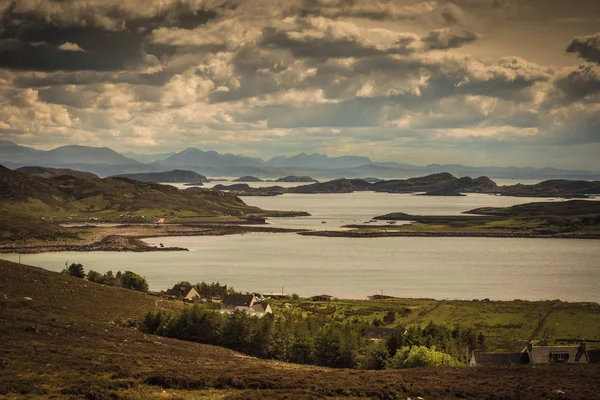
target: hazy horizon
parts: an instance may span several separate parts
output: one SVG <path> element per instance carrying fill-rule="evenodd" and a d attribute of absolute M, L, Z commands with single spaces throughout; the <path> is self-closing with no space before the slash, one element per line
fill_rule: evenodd
<path fill-rule="evenodd" d="M 379 0 L 166 0 L 143 4 L 130 0 L 59 1 L 55 0 L 0 0 L 0 139 L 45 150 L 64 145 L 106 146 L 121 153 L 158 154 L 180 151 L 189 147 L 266 159 L 279 155 L 312 154 L 364 156 L 379 162 L 397 162 L 415 165 L 454 164 L 473 166 L 521 166 L 600 171 L 600 3 L 583 0 Z"/>
<path fill-rule="evenodd" d="M 152 161 L 137 160 L 136 157 L 130 157 L 131 153 L 143 157 L 166 156 L 158 159 L 161 160 L 168 158 L 168 156 L 180 153 L 192 149 L 196 149 L 205 152 L 210 152 L 215 151 L 222 155 L 232 155 L 242 157 L 260 159 L 265 162 L 282 157 L 291 158 L 297 156 L 324 156 L 330 158 L 345 157 L 368 158 L 374 163 L 385 163 L 388 161 L 383 161 L 358 154 L 331 155 L 320 153 L 311 153 L 303 152 L 299 153 L 281 154 L 266 157 L 258 155 L 252 157 L 241 153 L 231 153 L 224 151 L 218 151 L 210 148 L 204 149 L 200 149 L 196 147 L 190 147 L 183 149 L 170 152 L 160 152 L 154 153 L 150 152 L 146 153 L 133 151 L 118 151 L 106 146 L 88 146 L 86 147 L 107 148 L 133 160 L 145 163 L 152 163 Z M 459 166 L 479 168 L 524 168 L 547 169 L 562 169 L 550 165 L 534 166 L 522 164 L 520 165 L 499 165 L 483 164 L 479 165 L 455 163 L 438 163 L 434 162 L 426 164 L 415 164 L 405 163 L 401 160 L 397 160 L 396 163 L 411 165 L 417 167 L 426 167 L 434 165 L 449 166 L 454 165 Z M 45 149 L 39 148 L 39 150 L 52 150 L 60 147 L 69 146 L 83 146 L 85 145 L 71 144 L 72 145 L 56 146 Z M 594 172 L 600 172 L 600 170 L 595 170 L 589 169 L 581 171 Z M 43 166 L 48 163 L 41 162 L 39 166 Z M 38 149 L 36 146 L 30 148 Z M 25 145 L 14 143 L 20 146 Z M 3 162 L 0 159 L 0 164 Z M 567 171 L 570 169 L 563 169 Z"/>

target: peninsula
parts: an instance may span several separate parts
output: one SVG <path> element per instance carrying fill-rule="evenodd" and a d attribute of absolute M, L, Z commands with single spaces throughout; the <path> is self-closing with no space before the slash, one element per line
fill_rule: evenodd
<path fill-rule="evenodd" d="M 230 234 L 257 231 L 281 231 L 264 226 L 264 217 L 293 216 L 309 215 L 304 212 L 291 212 L 271 211 L 249 206 L 236 196 L 222 191 L 211 191 L 193 187 L 183 190 L 171 186 L 154 183 L 145 183 L 126 178 L 79 178 L 75 176 L 63 175 L 51 178 L 42 178 L 0 167 L 0 252 L 24 251 L 29 252 L 74 250 L 81 251 L 105 250 L 132 251 L 156 250 L 135 239 L 158 236 L 183 235 Z"/>

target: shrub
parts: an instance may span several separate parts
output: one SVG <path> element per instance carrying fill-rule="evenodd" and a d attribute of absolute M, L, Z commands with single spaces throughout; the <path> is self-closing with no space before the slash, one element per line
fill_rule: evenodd
<path fill-rule="evenodd" d="M 396 313 L 393 311 L 389 311 L 383 318 L 383 322 L 388 325 L 392 324 L 395 322 L 396 318 Z"/>
<path fill-rule="evenodd" d="M 122 287 L 145 292 L 148 290 L 148 286 L 147 282 L 145 278 L 133 272 L 129 271 L 125 271 L 125 272 L 121 277 L 121 281 Z"/>
<path fill-rule="evenodd" d="M 83 279 L 86 276 L 83 265 L 79 263 L 73 263 L 68 267 L 67 271 L 69 275 L 79 278 Z"/>
<path fill-rule="evenodd" d="M 414 346 L 412 347 L 404 347 L 396 352 L 396 355 L 387 361 L 386 368 L 390 369 L 401 368 L 435 367 L 457 367 L 463 365 L 451 356 L 445 353 L 437 351 L 435 347 L 430 348 L 423 346 Z"/>
<path fill-rule="evenodd" d="M 102 280 L 103 276 L 99 273 L 93 270 L 89 270 L 91 271 L 88 271 L 87 276 L 86 275 L 87 280 L 91 282 L 102 283 Z"/>

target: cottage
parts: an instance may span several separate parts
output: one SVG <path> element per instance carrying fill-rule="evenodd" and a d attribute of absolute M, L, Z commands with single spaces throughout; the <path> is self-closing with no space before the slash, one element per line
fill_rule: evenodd
<path fill-rule="evenodd" d="M 222 312 L 231 312 L 238 310 L 251 314 L 255 316 L 260 316 L 268 314 L 272 314 L 272 309 L 267 302 L 261 301 L 253 294 L 229 294 L 224 297 L 221 309 Z"/>
<path fill-rule="evenodd" d="M 501 365 L 518 364 L 542 364 L 571 363 L 585 364 L 590 362 L 584 341 L 578 346 L 536 346 L 530 341 L 525 348 L 520 353 L 486 353 L 474 352 L 470 361 L 471 366 Z"/>
<path fill-rule="evenodd" d="M 535 346 L 530 342 L 524 350 L 528 355 L 530 365 L 531 364 L 541 364 L 564 363 L 589 363 L 589 361 L 586 349 L 586 345 L 583 341 L 579 346 Z"/>
<path fill-rule="evenodd" d="M 333 297 L 334 296 L 326 295 L 328 294 L 324 294 L 315 296 L 311 297 L 312 301 L 331 301 Z"/>
<path fill-rule="evenodd" d="M 200 296 L 196 289 L 192 286 L 176 284 L 173 288 L 166 291 L 166 294 L 189 301 L 200 301 Z"/>
<path fill-rule="evenodd" d="M 589 350 L 587 351 L 588 355 L 588 361 L 591 363 L 600 363 L 600 350 Z"/>
<path fill-rule="evenodd" d="M 223 303 L 221 309 L 224 310 L 242 310 L 244 311 L 251 307 L 257 300 L 256 296 L 252 294 L 229 294 L 224 296 Z"/>

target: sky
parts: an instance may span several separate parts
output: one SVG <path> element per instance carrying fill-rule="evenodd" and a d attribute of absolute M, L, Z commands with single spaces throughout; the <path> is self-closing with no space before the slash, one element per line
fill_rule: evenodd
<path fill-rule="evenodd" d="M 164 153 L 192 147 L 265 158 L 301 153 L 366 156 L 378 161 L 395 161 L 419 165 L 453 163 L 478 166 L 529 166 L 600 170 L 600 0 L 85 0 L 0 0 L 0 139 L 42 149 L 71 144 L 109 147 L 121 152 Z"/>

